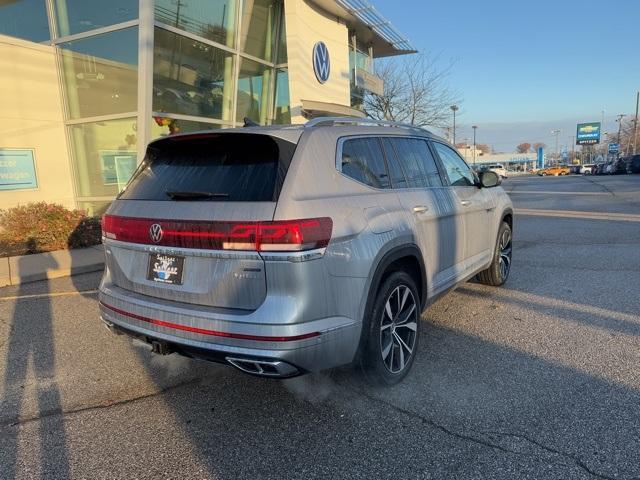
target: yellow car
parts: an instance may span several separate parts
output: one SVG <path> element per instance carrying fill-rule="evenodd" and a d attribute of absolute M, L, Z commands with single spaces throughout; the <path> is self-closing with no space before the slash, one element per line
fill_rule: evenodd
<path fill-rule="evenodd" d="M 557 176 L 568 175 L 570 172 L 570 168 L 565 166 L 554 166 L 539 170 L 537 173 L 540 176 L 545 176 L 550 175 Z"/>

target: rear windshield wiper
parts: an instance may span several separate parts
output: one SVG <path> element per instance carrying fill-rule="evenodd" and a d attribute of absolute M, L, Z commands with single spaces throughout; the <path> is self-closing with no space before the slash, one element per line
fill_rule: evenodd
<path fill-rule="evenodd" d="M 202 199 L 221 198 L 225 198 L 230 197 L 228 193 L 209 192 L 203 191 L 165 191 L 166 195 L 170 197 L 173 200 L 195 200 Z"/>

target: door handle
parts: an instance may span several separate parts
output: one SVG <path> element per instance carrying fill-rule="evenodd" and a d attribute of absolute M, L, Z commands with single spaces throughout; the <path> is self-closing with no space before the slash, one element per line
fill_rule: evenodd
<path fill-rule="evenodd" d="M 413 206 L 413 212 L 417 214 L 424 213 L 428 211 L 430 209 L 426 206 L 423 205 Z"/>
<path fill-rule="evenodd" d="M 461 205 L 466 207 L 467 206 L 471 205 L 472 202 L 467 200 L 463 200 L 462 202 L 461 200 Z"/>

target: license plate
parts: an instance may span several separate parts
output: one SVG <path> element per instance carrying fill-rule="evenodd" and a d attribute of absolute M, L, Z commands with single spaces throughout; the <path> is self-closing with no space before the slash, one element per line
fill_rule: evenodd
<path fill-rule="evenodd" d="M 167 284 L 182 285 L 184 257 L 180 256 L 152 253 L 149 257 L 148 274 L 147 278 L 152 281 Z"/>

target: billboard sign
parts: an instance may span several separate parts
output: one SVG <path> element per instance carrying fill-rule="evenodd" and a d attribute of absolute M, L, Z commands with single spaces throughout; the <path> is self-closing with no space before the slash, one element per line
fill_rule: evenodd
<path fill-rule="evenodd" d="M 577 125 L 576 144 L 579 145 L 592 145 L 600 143 L 601 129 L 601 122 L 593 122 L 591 123 L 583 123 Z"/>
<path fill-rule="evenodd" d="M 32 149 L 0 149 L 0 190 L 11 190 L 32 189 L 37 188 L 37 180 L 35 168 L 34 153 Z"/>

